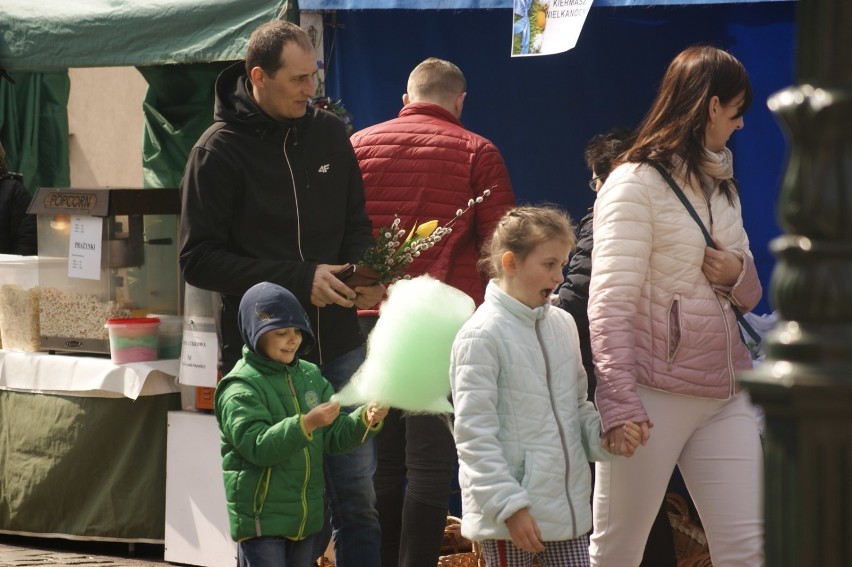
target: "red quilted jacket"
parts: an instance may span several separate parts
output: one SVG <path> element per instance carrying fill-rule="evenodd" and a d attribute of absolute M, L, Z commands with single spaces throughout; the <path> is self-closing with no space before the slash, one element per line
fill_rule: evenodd
<path fill-rule="evenodd" d="M 364 179 L 367 211 L 376 230 L 391 223 L 396 213 L 400 218 L 402 227 L 408 230 L 415 224 L 437 219 L 442 227 L 455 216 L 457 210 L 466 208 L 469 200 L 490 189 L 490 196 L 474 206 L 453 224 L 451 233 L 413 261 L 407 273 L 413 277 L 426 273 L 469 294 L 478 305 L 482 303 L 487 279 L 476 267 L 482 245 L 491 234 L 497 221 L 515 202 L 508 172 L 499 150 L 489 140 L 465 129 L 453 114 L 436 104 L 420 102 L 406 105 L 396 118 L 360 131 L 351 137 Z"/>

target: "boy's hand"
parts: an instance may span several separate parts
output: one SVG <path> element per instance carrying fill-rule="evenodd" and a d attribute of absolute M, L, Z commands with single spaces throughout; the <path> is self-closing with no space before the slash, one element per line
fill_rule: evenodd
<path fill-rule="evenodd" d="M 540 532 L 536 522 L 528 510 L 525 508 L 516 512 L 507 519 L 506 523 L 513 543 L 519 548 L 529 553 L 539 553 L 544 551 L 544 545 L 542 541 Z"/>
<path fill-rule="evenodd" d="M 307 433 L 312 433 L 315 429 L 329 425 L 336 419 L 340 411 L 340 404 L 337 402 L 326 402 L 318 405 L 305 414 L 302 420 L 303 426 Z"/>
<path fill-rule="evenodd" d="M 366 421 L 372 426 L 378 423 L 386 417 L 389 410 L 389 406 L 381 406 L 374 402 L 370 402 L 366 411 Z"/>

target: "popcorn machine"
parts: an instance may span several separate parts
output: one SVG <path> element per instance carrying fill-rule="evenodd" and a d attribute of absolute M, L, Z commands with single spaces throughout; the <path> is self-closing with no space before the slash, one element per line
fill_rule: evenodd
<path fill-rule="evenodd" d="M 104 326 L 108 319 L 145 316 L 149 313 L 179 314 L 180 299 L 177 254 L 177 232 L 180 200 L 178 189 L 106 189 L 40 188 L 34 197 L 28 211 L 37 215 L 38 247 L 40 348 L 44 350 L 110 353 L 108 334 Z"/>

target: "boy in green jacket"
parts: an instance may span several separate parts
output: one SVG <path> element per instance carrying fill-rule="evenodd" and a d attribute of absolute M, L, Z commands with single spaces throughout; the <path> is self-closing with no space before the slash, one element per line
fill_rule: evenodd
<path fill-rule="evenodd" d="M 306 313 L 292 293 L 277 284 L 263 282 L 252 287 L 244 295 L 239 307 L 239 325 L 244 343 L 242 358 L 218 385 L 215 394 L 215 412 L 220 428 L 225 488 L 232 537 L 238 542 L 238 567 L 308 567 L 315 561 L 313 539 L 321 531 L 324 520 L 324 498 L 323 453 L 344 453 L 359 446 L 367 433 L 374 436 L 388 410 L 375 404 L 360 407 L 349 414 L 340 414 L 340 404 L 329 401 L 334 391 L 315 365 L 298 358 L 313 346 L 315 340 Z"/>

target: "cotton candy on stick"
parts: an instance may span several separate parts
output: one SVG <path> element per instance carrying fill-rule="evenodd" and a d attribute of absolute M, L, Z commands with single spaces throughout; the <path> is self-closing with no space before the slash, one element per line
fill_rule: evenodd
<path fill-rule="evenodd" d="M 345 406 L 352 406 L 374 401 L 388 406 L 415 413 L 441 413 L 453 411 L 448 399 L 450 392 L 449 368 L 452 343 L 458 331 L 475 310 L 475 304 L 468 295 L 429 276 L 424 275 L 410 280 L 401 280 L 390 287 L 387 298 L 380 307 L 380 316 L 368 339 L 366 360 L 349 382 L 333 399 Z"/>

